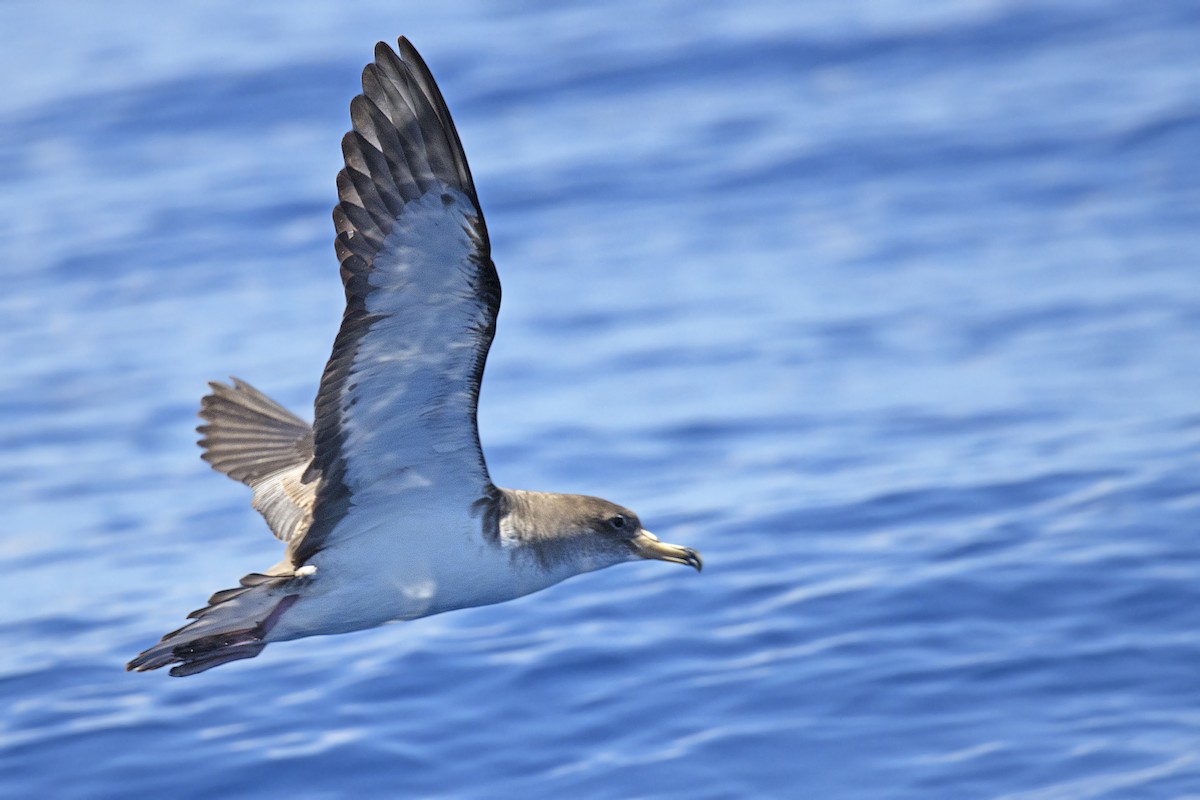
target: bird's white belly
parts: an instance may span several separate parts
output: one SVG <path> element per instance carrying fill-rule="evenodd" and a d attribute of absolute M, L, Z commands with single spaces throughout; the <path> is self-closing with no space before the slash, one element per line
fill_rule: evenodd
<path fill-rule="evenodd" d="M 319 553 L 310 561 L 317 571 L 297 585 L 300 597 L 269 634 L 268 642 L 364 629 L 392 621 L 414 619 L 451 610 L 505 601 L 546 587 L 570 575 L 544 570 L 524 553 L 484 540 L 478 519 L 467 517 L 455 520 L 424 519 L 419 529 L 410 519 L 395 533 L 373 533 L 368 525 L 357 535 L 342 537 L 337 545 Z M 449 526 L 451 530 L 430 531 L 429 525 Z"/>

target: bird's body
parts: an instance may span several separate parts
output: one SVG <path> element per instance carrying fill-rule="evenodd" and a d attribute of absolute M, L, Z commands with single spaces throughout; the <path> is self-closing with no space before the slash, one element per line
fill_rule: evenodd
<path fill-rule="evenodd" d="M 147 670 L 173 664 L 172 675 L 190 675 L 233 660 L 254 657 L 270 642 L 356 630 L 519 597 L 584 572 L 643 557 L 701 566 L 698 553 L 662 542 L 643 530 L 634 512 L 595 497 L 500 489 L 490 481 L 476 429 L 476 400 L 500 302 L 500 287 L 472 179 L 448 110 L 427 68 L 409 43 L 401 38 L 398 55 L 381 42 L 363 75 L 364 92 L 350 103 L 354 128 L 342 142 L 347 167 L 338 175 L 339 203 L 333 214 L 348 305 L 315 402 L 315 423 L 311 426 L 244 382 L 214 383 L 201 408 L 204 457 L 217 469 L 253 488 L 253 504 L 287 548 L 285 559 L 270 569 L 244 576 L 239 587 L 215 593 L 187 624 L 132 660 L 128 669 Z"/>

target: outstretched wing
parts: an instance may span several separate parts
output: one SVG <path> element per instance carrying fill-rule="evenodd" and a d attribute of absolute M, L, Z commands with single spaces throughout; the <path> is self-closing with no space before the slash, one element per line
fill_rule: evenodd
<path fill-rule="evenodd" d="M 339 538 L 338 524 L 352 507 L 380 503 L 400 508 L 426 497 L 468 505 L 495 497 L 479 443 L 476 420 L 478 392 L 500 302 L 500 287 L 471 175 L 449 112 L 429 70 L 409 42 L 399 39 L 399 56 L 383 43 L 376 45 L 375 61 L 363 70 L 363 93 L 351 102 L 352 129 L 342 141 L 346 166 L 337 179 L 340 201 L 333 213 L 347 308 L 316 398 L 313 462 L 304 481 L 320 480 L 311 528 L 289 553 L 297 567 Z"/>
<path fill-rule="evenodd" d="M 233 377 L 231 386 L 216 382 L 210 382 L 212 392 L 202 399 L 199 415 L 206 423 L 196 429 L 204 437 L 198 442 L 205 451 L 201 457 L 216 469 L 253 489 L 252 506 L 262 514 L 276 537 L 289 544 L 302 538 L 311 524 L 311 514 L 319 481 L 302 481 L 313 455 L 313 434 L 311 426 L 247 383 Z"/>

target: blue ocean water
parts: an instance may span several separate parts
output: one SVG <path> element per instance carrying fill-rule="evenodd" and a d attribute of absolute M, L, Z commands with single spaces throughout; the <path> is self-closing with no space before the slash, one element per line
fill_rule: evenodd
<path fill-rule="evenodd" d="M 0 264 L 0 797 L 517 797 L 1200 798 L 1200 8 L 1183 0 L 1134 5 L 1116 0 L 748 3 L 211 3 L 157 9 L 143 3 L 61 4 L 14 1 L 0 5 L 0 234 L 7 246 Z M 208 470 L 194 445 L 195 410 L 206 381 L 236 374 L 305 413 L 342 312 L 329 217 L 350 99 L 375 40 L 412 38 L 440 80 L 472 162 L 506 296 L 484 386 L 480 425 L 494 480 L 507 486 L 600 494 L 635 508 L 653 531 L 704 552 L 705 573 L 649 562 L 583 576 L 518 601 L 345 636 L 273 645 L 258 658 L 183 680 L 122 672 L 123 665 L 215 590 L 279 557 L 241 487 Z"/>

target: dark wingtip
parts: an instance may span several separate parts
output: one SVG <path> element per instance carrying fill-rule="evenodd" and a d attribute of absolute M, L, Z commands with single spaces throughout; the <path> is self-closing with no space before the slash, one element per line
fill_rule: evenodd
<path fill-rule="evenodd" d="M 420 63 L 424 66 L 424 62 L 416 48 L 406 36 L 400 35 L 397 40 L 397 52 L 405 61 L 416 61 Z"/>

